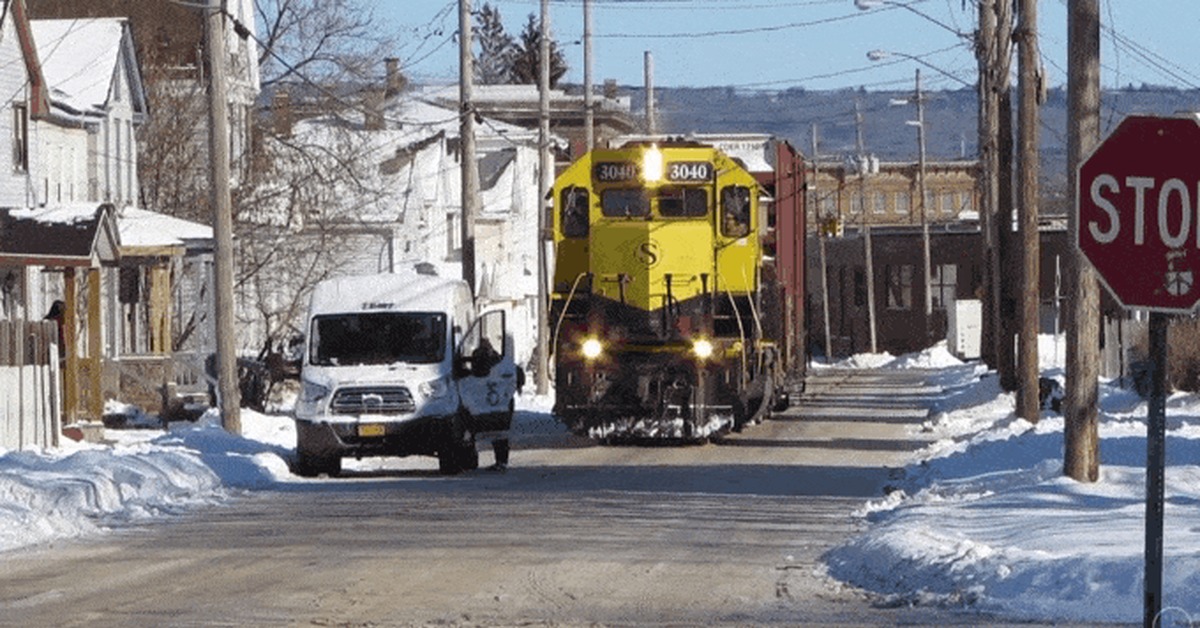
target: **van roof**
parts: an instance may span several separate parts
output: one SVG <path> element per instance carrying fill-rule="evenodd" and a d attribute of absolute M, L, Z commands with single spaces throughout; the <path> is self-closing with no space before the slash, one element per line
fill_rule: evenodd
<path fill-rule="evenodd" d="M 323 313 L 375 311 L 453 311 L 465 299 L 470 303 L 470 293 L 465 281 L 409 272 L 403 273 L 350 276 L 324 280 L 314 287 L 310 302 L 310 315 L 318 315 Z"/>

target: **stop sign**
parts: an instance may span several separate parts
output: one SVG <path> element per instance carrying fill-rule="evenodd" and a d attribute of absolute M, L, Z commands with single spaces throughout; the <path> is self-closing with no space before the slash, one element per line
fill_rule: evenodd
<path fill-rule="evenodd" d="M 1200 125 L 1195 117 L 1173 118 L 1130 116 L 1125 118 L 1080 166 L 1077 179 L 1076 230 L 1078 248 L 1093 265 L 1107 288 L 1123 306 L 1170 312 L 1192 312 L 1200 298 L 1200 180 Z"/>

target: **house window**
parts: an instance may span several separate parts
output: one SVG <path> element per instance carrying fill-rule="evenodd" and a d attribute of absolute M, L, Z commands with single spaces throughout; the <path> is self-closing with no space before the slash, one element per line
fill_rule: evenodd
<path fill-rule="evenodd" d="M 960 195 L 960 201 L 959 206 L 961 211 L 967 212 L 975 210 L 973 195 L 969 192 L 962 192 Z"/>
<path fill-rule="evenodd" d="M 909 310 L 912 306 L 912 291 L 913 265 L 887 265 L 885 269 L 886 292 L 887 298 L 887 308 L 891 310 Z"/>
<path fill-rule="evenodd" d="M 883 192 L 875 192 L 874 197 L 873 210 L 875 214 L 886 214 L 886 194 Z"/>
<path fill-rule="evenodd" d="M 821 210 L 821 215 L 824 217 L 829 217 L 836 216 L 838 213 L 836 205 L 836 200 L 833 193 L 826 193 L 821 198 L 820 204 Z"/>
<path fill-rule="evenodd" d="M 911 197 L 907 191 L 900 191 L 895 194 L 895 210 L 897 214 L 904 215 L 909 215 L 911 212 Z"/>
<path fill-rule="evenodd" d="M 447 229 L 447 239 L 448 253 L 452 256 L 462 254 L 462 237 L 460 224 L 460 215 L 457 213 L 448 213 L 446 217 Z"/>
<path fill-rule="evenodd" d="M 933 308 L 945 309 L 956 300 L 957 273 L 957 266 L 952 264 L 931 265 L 931 296 Z"/>
<path fill-rule="evenodd" d="M 29 159 L 27 106 L 22 103 L 13 105 L 13 166 L 14 172 L 23 173 L 28 172 Z"/>
<path fill-rule="evenodd" d="M 862 196 L 856 191 L 850 191 L 847 195 L 849 207 L 849 212 L 854 215 L 858 215 L 862 210 L 861 202 Z"/>
<path fill-rule="evenodd" d="M 955 205 L 955 194 L 952 192 L 946 192 L 942 194 L 941 207 L 941 213 L 952 216 L 956 214 L 957 209 Z"/>

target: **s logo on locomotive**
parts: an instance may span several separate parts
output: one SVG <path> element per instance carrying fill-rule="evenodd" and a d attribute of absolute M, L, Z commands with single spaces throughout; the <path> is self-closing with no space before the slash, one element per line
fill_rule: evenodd
<path fill-rule="evenodd" d="M 659 246 L 656 242 L 648 241 L 637 246 L 634 252 L 635 257 L 640 261 L 648 268 L 652 268 L 657 265 L 660 260 L 660 251 Z"/>

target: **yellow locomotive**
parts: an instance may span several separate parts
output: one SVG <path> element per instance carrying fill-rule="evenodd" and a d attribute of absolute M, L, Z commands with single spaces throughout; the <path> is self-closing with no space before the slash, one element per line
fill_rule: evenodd
<path fill-rule="evenodd" d="M 777 180 L 786 175 L 789 206 L 771 197 L 773 207 L 788 206 L 787 225 L 801 228 L 798 240 L 803 243 L 802 167 L 793 150 L 769 176 L 757 178 L 740 162 L 713 146 L 694 141 L 631 142 L 619 148 L 591 150 L 560 175 L 553 188 L 555 264 L 550 322 L 556 391 L 555 414 L 575 432 L 603 439 L 650 438 L 699 441 L 761 419 L 773 408 L 786 404 L 786 385 L 803 367 L 803 297 L 803 256 L 788 242 L 789 263 L 781 274 L 775 248 L 778 216 L 759 204 L 778 189 Z"/>

